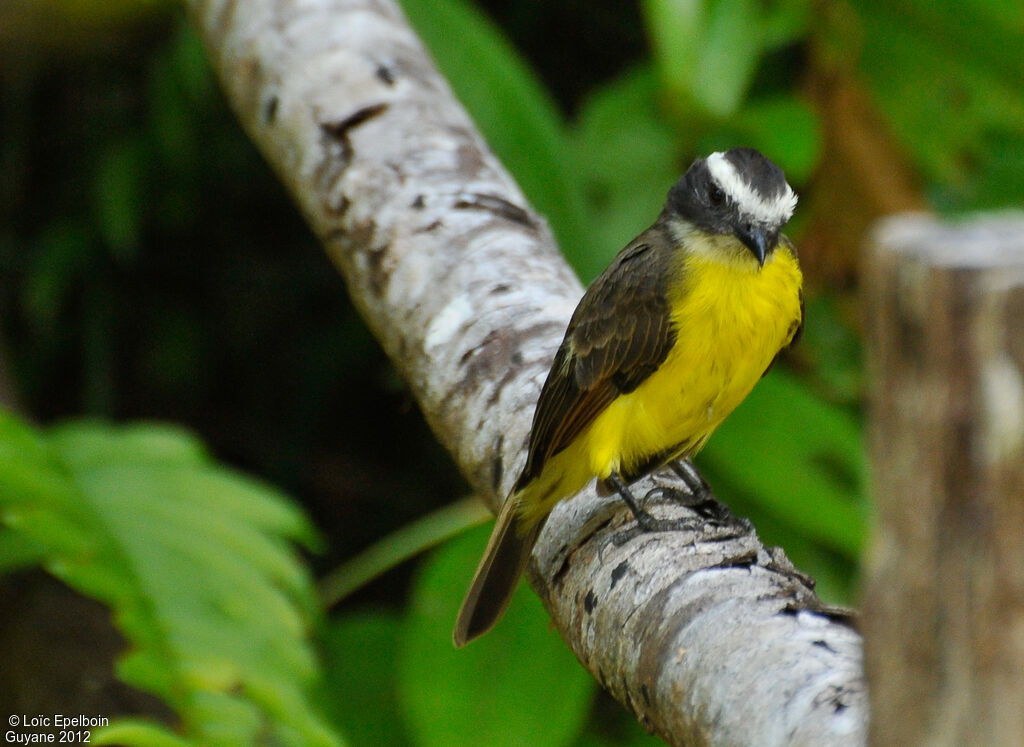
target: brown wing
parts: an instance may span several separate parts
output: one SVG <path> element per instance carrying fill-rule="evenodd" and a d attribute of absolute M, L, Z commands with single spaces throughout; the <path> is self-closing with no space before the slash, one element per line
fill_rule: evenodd
<path fill-rule="evenodd" d="M 665 289 L 671 250 L 670 239 L 658 223 L 623 249 L 607 269 L 595 280 L 577 306 L 542 390 L 534 417 L 527 462 L 515 486 L 518 491 L 540 474 L 548 459 L 566 447 L 621 393 L 631 392 L 663 363 L 675 340 Z"/>

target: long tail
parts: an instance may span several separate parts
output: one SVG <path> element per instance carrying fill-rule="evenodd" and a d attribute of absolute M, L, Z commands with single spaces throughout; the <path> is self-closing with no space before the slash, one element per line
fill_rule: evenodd
<path fill-rule="evenodd" d="M 498 621 L 506 609 L 545 521 L 544 519 L 525 529 L 518 509 L 519 495 L 512 495 L 505 501 L 498 516 L 487 546 L 459 612 L 453 635 L 455 647 L 461 647 L 490 630 Z"/>

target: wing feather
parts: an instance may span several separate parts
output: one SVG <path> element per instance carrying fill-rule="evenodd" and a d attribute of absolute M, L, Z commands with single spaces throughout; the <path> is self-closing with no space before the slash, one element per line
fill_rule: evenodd
<path fill-rule="evenodd" d="M 542 390 L 535 413 L 526 465 L 516 485 L 519 490 L 540 474 L 549 458 L 566 448 L 619 394 L 631 392 L 661 365 L 675 341 L 676 333 L 672 325 L 665 291 L 672 249 L 667 231 L 657 223 L 624 248 L 604 273 L 595 280 L 577 306 Z"/>

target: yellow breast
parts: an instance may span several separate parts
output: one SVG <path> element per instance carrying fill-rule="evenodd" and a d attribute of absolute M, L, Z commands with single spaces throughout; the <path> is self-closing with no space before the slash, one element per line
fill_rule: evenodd
<path fill-rule="evenodd" d="M 761 268 L 750 255 L 723 262 L 716 254 L 685 254 L 680 284 L 669 292 L 672 314 L 677 333 L 676 343 L 661 367 L 634 391 L 615 400 L 592 424 L 582 441 L 591 473 L 605 479 L 612 471 L 628 473 L 657 455 L 676 457 L 694 454 L 723 420 L 747 396 L 781 348 L 790 342 L 800 320 L 800 292 L 802 277 L 795 257 L 786 245 L 772 253 Z"/>
<path fill-rule="evenodd" d="M 618 397 L 565 449 L 551 457 L 541 474 L 520 493 L 518 500 L 523 527 L 534 526 L 561 499 L 580 490 L 594 476 L 605 480 L 613 471 L 627 476 L 657 455 L 667 459 L 691 455 L 700 449 L 714 430 L 748 394 L 781 348 L 790 342 L 800 320 L 800 292 L 802 277 L 795 257 L 787 246 L 778 248 L 760 268 L 751 255 L 723 263 L 719 253 L 685 255 L 679 276 L 684 280 L 669 292 L 672 315 L 677 331 L 676 342 L 663 364 L 634 391 Z"/>

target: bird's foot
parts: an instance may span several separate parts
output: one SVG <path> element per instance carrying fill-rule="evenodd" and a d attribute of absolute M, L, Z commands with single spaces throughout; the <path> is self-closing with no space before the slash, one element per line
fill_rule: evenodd
<path fill-rule="evenodd" d="M 674 463 L 673 467 L 686 484 L 687 491 L 665 487 L 657 487 L 648 491 L 638 503 L 626 484 L 616 474 L 610 477 L 607 482 L 620 496 L 636 519 L 636 526 L 616 534 L 613 540 L 616 545 L 620 545 L 642 533 L 693 531 L 709 523 L 725 524 L 731 516 L 727 508 L 713 499 L 709 487 L 689 463 Z M 667 498 L 694 511 L 698 516 L 694 519 L 686 518 L 660 519 L 651 515 L 640 505 L 658 498 Z"/>
<path fill-rule="evenodd" d="M 669 487 L 656 487 L 647 492 L 642 500 L 645 505 L 653 500 L 667 500 L 694 511 L 700 518 L 710 522 L 721 523 L 727 521 L 731 515 L 727 507 L 713 498 L 709 492 L 703 495 L 696 495 L 689 490 L 685 490 Z"/>
<path fill-rule="evenodd" d="M 684 506 L 693 510 L 704 519 L 721 523 L 727 521 L 732 517 L 727 507 L 715 499 L 708 484 L 696 470 L 692 463 L 687 459 L 680 459 L 671 463 L 671 467 L 684 483 L 687 488 L 686 492 L 669 488 L 656 488 L 648 493 L 645 497 L 645 501 L 656 491 L 661 491 L 663 496 L 667 497 Z"/>

